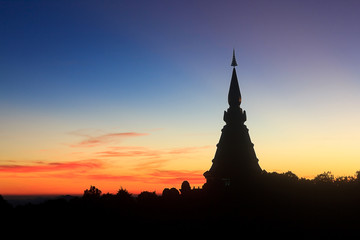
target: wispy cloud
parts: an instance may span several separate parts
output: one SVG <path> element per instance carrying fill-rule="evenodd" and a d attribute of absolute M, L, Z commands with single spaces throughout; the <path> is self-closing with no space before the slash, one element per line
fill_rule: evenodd
<path fill-rule="evenodd" d="M 152 149 L 144 147 L 138 146 L 125 146 L 123 147 L 109 147 L 109 150 L 105 151 L 98 152 L 97 155 L 101 157 L 141 157 L 154 158 L 158 158 L 162 157 L 166 155 L 179 155 L 193 153 L 198 151 L 204 149 L 210 148 L 212 146 L 206 146 L 186 147 L 182 148 L 162 149 Z"/>
<path fill-rule="evenodd" d="M 168 159 L 146 159 L 145 161 L 141 161 L 137 164 L 136 165 L 133 169 L 137 171 L 148 171 L 151 169 L 158 169 L 165 166 L 167 162 L 171 161 Z"/>
<path fill-rule="evenodd" d="M 91 136 L 91 135 L 78 132 L 72 132 L 71 134 L 83 137 L 85 139 L 76 144 L 71 145 L 71 147 L 92 147 L 100 145 L 106 143 L 112 142 L 126 138 L 132 137 L 136 137 L 149 135 L 149 133 L 128 132 L 123 132 L 109 133 L 95 136 Z"/>
<path fill-rule="evenodd" d="M 104 165 L 103 161 L 96 159 L 91 159 L 89 160 L 74 161 L 66 162 L 50 162 L 50 163 L 39 161 L 35 161 L 29 164 L 25 165 L 19 165 L 15 164 L 11 165 L 0 165 L 0 172 L 5 173 L 29 173 L 48 172 L 67 171 L 95 169 L 102 168 Z"/>
<path fill-rule="evenodd" d="M 181 148 L 159 149 L 155 149 L 138 146 L 121 146 L 117 147 L 108 147 L 108 150 L 104 151 L 97 152 L 96 155 L 97 158 L 110 158 L 119 159 L 134 158 L 135 161 L 130 161 L 132 166 L 128 170 L 132 170 L 144 172 L 148 172 L 155 169 L 159 169 L 166 168 L 168 162 L 172 161 L 175 158 L 180 158 L 184 157 L 188 154 L 192 154 L 202 150 L 210 148 L 212 146 L 205 146 L 185 147 Z"/>
<path fill-rule="evenodd" d="M 90 179 L 99 180 L 122 181 L 141 182 L 145 181 L 147 178 L 143 176 L 127 175 L 123 175 L 105 174 L 91 174 L 86 176 Z"/>
<path fill-rule="evenodd" d="M 100 157 L 138 157 L 157 158 L 164 153 L 162 151 L 139 146 L 121 146 L 119 147 L 109 147 L 107 151 L 103 151 L 95 153 Z"/>
<path fill-rule="evenodd" d="M 207 149 L 213 146 L 207 145 L 204 146 L 187 147 L 181 148 L 175 148 L 168 151 L 168 154 L 173 154 L 175 155 L 180 154 L 184 154 L 193 153 L 203 149 Z"/>
<path fill-rule="evenodd" d="M 97 180 L 112 181 L 121 181 L 128 182 L 126 181 L 158 184 L 171 187 L 174 186 L 179 186 L 182 182 L 186 180 L 195 185 L 203 184 L 205 180 L 203 176 L 203 170 L 191 170 L 193 171 L 187 170 L 151 170 L 143 174 L 125 175 L 103 174 L 96 174 L 88 175 L 88 178 Z"/>
<path fill-rule="evenodd" d="M 175 184 L 176 184 L 185 180 L 186 180 L 194 184 L 199 184 L 204 183 L 203 170 L 155 170 L 148 174 L 152 177 L 156 178 L 158 182 L 163 183 L 170 184 L 168 185 Z"/>
<path fill-rule="evenodd" d="M 189 147 L 166 149 L 154 149 L 138 146 L 122 146 L 118 147 L 108 147 L 108 150 L 99 152 L 96 153 L 96 157 L 103 158 L 119 158 L 117 159 L 126 158 L 135 158 L 136 161 L 132 169 L 138 171 L 148 171 L 151 169 L 158 169 L 166 166 L 166 163 L 172 160 L 176 155 L 176 158 L 182 157 L 184 155 L 188 154 L 192 154 L 204 149 L 210 148 L 212 146 L 203 146 Z"/>

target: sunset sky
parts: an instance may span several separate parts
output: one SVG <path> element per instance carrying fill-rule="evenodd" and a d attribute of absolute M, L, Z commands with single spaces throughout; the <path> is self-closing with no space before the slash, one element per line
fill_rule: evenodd
<path fill-rule="evenodd" d="M 227 96 L 232 70 L 230 66 L 233 48 L 235 48 L 238 66 L 237 71 L 242 97 L 242 107 L 247 113 L 247 125 L 261 168 L 270 171 L 284 172 L 290 170 L 300 177 L 312 178 L 325 171 L 331 171 L 335 176 L 355 174 L 360 165 L 360 0 L 337 0 L 297 1 L 293 0 L 195 1 L 186 0 L 178 1 L 36 1 L 0 1 L 0 194 L 80 194 L 92 184 L 105 192 L 116 192 L 121 186 L 136 194 L 145 190 L 160 193 L 164 187 L 180 187 L 182 180 L 188 180 L 192 186 L 201 186 L 206 181 L 202 174 L 210 168 L 223 125 L 223 111 L 228 108 Z"/>

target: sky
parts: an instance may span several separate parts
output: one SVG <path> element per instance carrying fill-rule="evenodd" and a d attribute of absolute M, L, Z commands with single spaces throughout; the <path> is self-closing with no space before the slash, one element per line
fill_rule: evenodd
<path fill-rule="evenodd" d="M 231 59 L 234 47 L 238 65 L 237 74 L 242 95 L 242 107 L 247 113 L 247 125 L 261 168 L 269 172 L 282 172 L 291 171 L 300 177 L 311 178 L 325 171 L 331 171 L 335 176 L 354 175 L 360 168 L 360 93 L 360 1 L 354 0 L 307 0 L 189 1 L 108 1 L 0 1 L 0 194 L 80 194 L 92 184 L 105 192 L 115 193 L 121 186 L 133 193 L 152 190 L 160 194 L 165 187 L 180 187 L 182 181 L 188 180 L 191 186 L 200 187 L 205 183 L 204 172 L 210 168 L 223 127 L 223 111 L 228 108 L 227 95 L 232 72 Z"/>

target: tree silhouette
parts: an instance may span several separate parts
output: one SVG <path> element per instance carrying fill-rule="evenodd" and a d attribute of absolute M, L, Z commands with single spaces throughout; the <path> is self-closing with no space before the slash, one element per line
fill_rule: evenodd
<path fill-rule="evenodd" d="M 134 199 L 130 193 L 125 189 L 121 187 L 118 191 L 116 195 L 115 196 L 116 200 L 123 204 L 129 204 L 133 202 L 134 200 Z"/>
<path fill-rule="evenodd" d="M 99 199 L 101 195 L 102 191 L 97 188 L 96 187 L 91 185 L 90 188 L 91 189 L 87 189 L 84 191 L 83 198 L 88 199 Z"/>
<path fill-rule="evenodd" d="M 319 184 L 317 183 L 324 184 L 329 184 L 334 182 L 334 175 L 330 172 L 332 171 L 328 171 L 326 172 L 325 172 L 316 176 L 314 179 L 314 183 Z"/>
<path fill-rule="evenodd" d="M 132 194 L 131 194 L 125 189 L 121 187 L 118 191 L 116 195 L 119 199 L 128 199 L 132 197 Z"/>
<path fill-rule="evenodd" d="M 283 173 L 284 177 L 286 177 L 288 180 L 293 181 L 298 181 L 299 179 L 299 177 L 295 174 L 290 171 Z"/>

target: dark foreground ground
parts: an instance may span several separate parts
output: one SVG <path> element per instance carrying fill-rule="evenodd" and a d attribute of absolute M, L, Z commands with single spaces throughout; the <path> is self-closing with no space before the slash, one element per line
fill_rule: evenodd
<path fill-rule="evenodd" d="M 345 184 L 338 184 L 326 182 L 296 181 L 289 178 L 280 177 L 273 181 L 263 181 L 250 187 L 238 186 L 234 188 L 199 190 L 182 189 L 181 193 L 174 189 L 164 192 L 162 196 L 158 196 L 154 193 L 144 192 L 136 197 L 131 196 L 126 190 L 121 190 L 115 195 L 88 191 L 83 197 L 61 198 L 46 201 L 40 204 L 30 204 L 14 207 L 1 200 L 1 226 L 3 235 L 8 231 L 14 238 L 24 236 L 43 236 L 61 238 L 72 236 L 99 238 L 141 238 L 146 237 L 159 238 L 181 238 L 186 237 L 246 239 L 258 239 L 266 237 L 285 239 L 344 239 L 350 237 L 358 240 L 360 236 L 360 182 L 353 181 Z"/>

